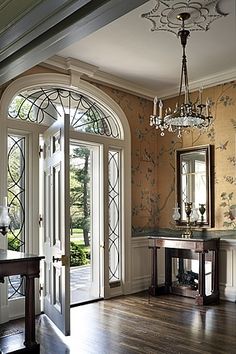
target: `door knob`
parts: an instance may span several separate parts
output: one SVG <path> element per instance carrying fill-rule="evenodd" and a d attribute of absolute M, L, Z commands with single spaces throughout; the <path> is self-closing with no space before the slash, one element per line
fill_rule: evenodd
<path fill-rule="evenodd" d="M 58 257 L 54 257 L 53 255 L 53 263 L 56 262 L 58 262 L 62 260 L 62 258 Z"/>

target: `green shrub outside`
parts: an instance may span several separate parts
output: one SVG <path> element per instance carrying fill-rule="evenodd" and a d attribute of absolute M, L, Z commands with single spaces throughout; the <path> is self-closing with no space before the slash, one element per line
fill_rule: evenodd
<path fill-rule="evenodd" d="M 85 265 L 89 263 L 88 260 L 89 256 L 87 251 L 82 247 L 84 246 L 79 245 L 74 242 L 70 242 L 70 266 L 78 266 Z"/>
<path fill-rule="evenodd" d="M 13 234 L 8 233 L 7 237 L 8 239 L 8 248 L 9 250 L 18 251 L 20 247 L 21 243 L 20 242 L 17 238 L 15 238 Z"/>
<path fill-rule="evenodd" d="M 83 245 L 80 245 L 74 242 L 70 242 L 70 266 L 79 266 L 88 264 L 90 256 L 88 252 L 84 247 Z M 8 248 L 9 250 L 18 251 L 20 247 L 20 241 L 11 234 L 9 232 L 8 237 Z"/>

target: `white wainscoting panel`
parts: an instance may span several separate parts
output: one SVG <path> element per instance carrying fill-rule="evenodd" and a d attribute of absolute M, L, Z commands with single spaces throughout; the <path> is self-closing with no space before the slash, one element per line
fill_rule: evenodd
<path fill-rule="evenodd" d="M 131 262 L 131 292 L 133 293 L 145 290 L 147 290 L 151 283 L 151 270 L 152 264 L 151 260 L 152 252 L 148 247 L 149 242 L 147 237 L 133 237 L 131 241 L 131 249 L 132 253 Z M 158 250 L 158 283 L 162 283 L 164 280 L 164 250 Z"/>
<path fill-rule="evenodd" d="M 219 272 L 220 298 L 224 300 L 235 302 L 236 300 L 236 240 L 229 239 L 227 240 L 221 240 L 220 246 L 219 263 Z"/>

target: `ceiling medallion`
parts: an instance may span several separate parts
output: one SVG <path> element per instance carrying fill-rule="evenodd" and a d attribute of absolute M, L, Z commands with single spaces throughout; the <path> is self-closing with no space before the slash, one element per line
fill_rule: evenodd
<path fill-rule="evenodd" d="M 196 1 L 192 0 L 185 0 L 181 1 L 173 0 L 156 0 L 156 4 L 152 10 L 147 13 L 142 14 L 141 16 L 151 21 L 153 26 L 150 31 L 168 31 L 174 33 L 178 35 L 180 28 L 180 24 L 178 19 L 178 15 L 182 13 L 189 13 L 189 18 L 185 22 L 185 28 L 191 31 L 207 31 L 211 23 L 219 18 L 220 18 L 229 14 L 223 13 L 220 9 L 220 4 L 221 0 L 200 0 Z"/>

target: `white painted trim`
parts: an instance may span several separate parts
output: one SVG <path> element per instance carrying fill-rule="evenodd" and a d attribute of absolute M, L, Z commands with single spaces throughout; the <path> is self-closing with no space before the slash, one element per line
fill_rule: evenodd
<path fill-rule="evenodd" d="M 84 74 L 88 76 L 89 77 L 93 77 L 98 70 L 99 68 L 96 66 L 89 64 L 85 62 L 79 61 L 77 59 L 71 58 L 67 58 L 65 59 L 66 65 L 66 69 L 69 70 L 78 72 L 80 75 Z M 61 57 L 57 56 L 59 60 L 59 63 Z M 79 65 L 79 71 L 78 68 L 78 63 Z"/>
<path fill-rule="evenodd" d="M 160 97 L 164 99 L 173 97 L 177 96 L 179 91 L 179 87 L 177 86 L 169 90 L 151 90 L 127 80 L 122 79 L 118 77 L 99 70 L 99 67 L 92 65 L 76 59 L 70 58 L 65 58 L 58 56 L 53 56 L 45 61 L 42 65 L 47 66 L 52 68 L 56 68 L 64 71 L 71 70 L 75 72 L 79 73 L 80 76 L 86 75 L 90 80 L 108 85 L 122 90 L 128 93 L 134 94 L 148 99 L 152 99 L 156 96 Z M 230 70 L 207 76 L 198 80 L 193 81 L 189 83 L 189 87 L 190 91 L 194 91 L 199 89 L 201 87 L 205 88 L 232 81 L 236 80 L 236 67 Z"/>
<path fill-rule="evenodd" d="M 220 284 L 219 289 L 220 287 L 220 299 L 223 300 L 232 302 L 236 302 L 236 287 L 227 286 L 227 285 Z"/>
<path fill-rule="evenodd" d="M 0 177 L 0 206 L 3 202 L 3 197 L 7 196 L 7 123 L 4 115 L 2 115 L 0 110 L 0 123 L 1 127 L 0 132 L 0 158 L 1 162 Z M 8 321 L 9 317 L 8 299 L 7 292 L 7 283 L 5 280 L 5 284 L 0 284 L 0 323 L 4 323 L 4 322 Z M 0 248 L 7 249 L 7 237 L 0 234 Z"/>
<path fill-rule="evenodd" d="M 25 298 L 23 297 L 19 297 L 21 298 L 12 299 L 14 300 L 9 301 L 9 320 L 11 320 L 24 317 L 25 302 Z"/>
<path fill-rule="evenodd" d="M 207 77 L 197 80 L 193 81 L 189 83 L 189 88 L 191 92 L 193 92 L 199 90 L 199 88 L 203 87 L 203 89 L 236 80 L 236 67 L 233 69 L 213 75 L 205 76 Z M 163 97 L 161 98 L 165 99 L 178 96 L 179 87 L 176 86 L 174 89 L 161 91 L 156 92 L 154 96 Z"/>
<path fill-rule="evenodd" d="M 138 277 L 134 279 L 132 279 L 132 288 L 130 290 L 130 294 L 133 294 L 138 292 L 147 291 L 150 285 L 151 279 L 151 277 L 149 276 Z"/>
<path fill-rule="evenodd" d="M 137 237 L 132 237 L 132 247 L 148 247 L 149 243 L 148 236 L 141 236 Z"/>
<path fill-rule="evenodd" d="M 226 249 L 235 248 L 236 246 L 236 239 L 221 239 L 220 242 L 220 249 L 223 249 L 221 250 Z"/>
<path fill-rule="evenodd" d="M 122 249 L 123 254 L 122 261 L 122 285 L 118 288 L 109 288 L 105 283 L 105 296 L 110 297 L 115 294 L 119 295 L 129 292 L 131 280 L 131 263 L 130 259 L 131 235 L 131 134 L 128 121 L 123 111 L 120 107 L 113 99 L 98 88 L 80 78 L 81 74 L 77 69 L 73 59 L 68 59 L 66 63 L 66 69 L 69 70 L 69 74 L 49 73 L 39 73 L 21 77 L 12 82 L 6 89 L 3 94 L 1 101 L 0 112 L 4 117 L 7 117 L 8 107 L 13 97 L 21 91 L 44 86 L 45 87 L 49 86 L 73 89 L 92 98 L 101 105 L 114 116 L 117 118 L 117 122 L 120 122 L 121 140 L 85 134 L 74 131 L 70 131 L 70 138 L 75 139 L 93 141 L 99 143 L 104 142 L 104 154 L 107 152 L 109 147 L 117 147 L 122 149 L 123 153 L 123 171 L 125 171 L 125 176 L 123 173 L 124 188 L 122 192 L 123 197 L 122 204 L 127 207 L 123 212 Z M 27 131 L 33 132 L 36 131 L 36 135 L 32 136 L 33 140 L 36 140 L 36 136 L 46 128 L 35 124 L 6 118 L 7 122 L 9 126 L 19 126 Z M 92 68 L 88 64 L 84 64 L 83 71 L 87 75 L 92 75 L 96 68 Z M 34 242 L 30 246 L 35 252 L 37 248 Z M 60 66 L 60 59 L 57 64 Z M 33 189 L 35 184 L 31 184 Z M 37 202 L 38 197 L 34 198 Z M 105 263 L 107 257 L 105 254 Z"/>
<path fill-rule="evenodd" d="M 1 305 L 0 310 L 0 324 L 8 322 L 10 318 L 9 317 L 9 306 L 7 305 Z"/>

